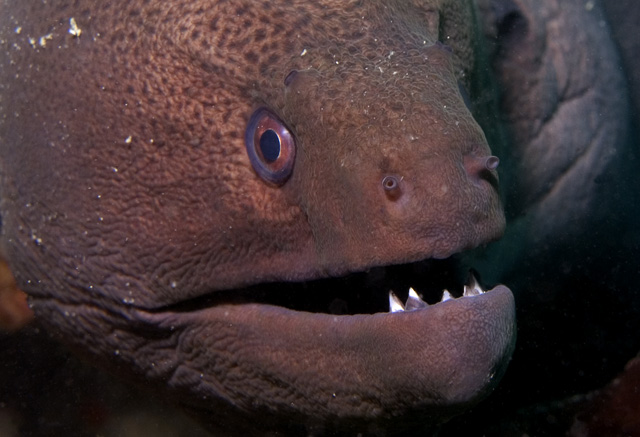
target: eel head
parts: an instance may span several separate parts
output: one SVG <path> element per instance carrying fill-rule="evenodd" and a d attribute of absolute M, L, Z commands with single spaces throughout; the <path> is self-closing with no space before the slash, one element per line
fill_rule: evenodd
<path fill-rule="evenodd" d="M 446 419 L 481 399 L 494 387 L 512 354 L 515 332 L 513 295 L 504 285 L 484 293 L 475 282 L 442 295 L 444 259 L 500 237 L 505 223 L 498 193 L 497 162 L 463 98 L 475 70 L 473 16 L 470 3 L 457 1 L 375 2 L 223 1 L 80 1 L 49 4 L 26 2 L 0 6 L 2 53 L 1 150 L 1 209 L 4 245 L 22 288 L 30 294 L 32 308 L 44 325 L 83 355 L 157 389 L 200 414 L 213 427 L 225 422 L 235 430 L 304 426 L 312 430 L 401 429 L 412 424 L 427 427 Z M 260 423 L 241 419 L 254 415 Z"/>

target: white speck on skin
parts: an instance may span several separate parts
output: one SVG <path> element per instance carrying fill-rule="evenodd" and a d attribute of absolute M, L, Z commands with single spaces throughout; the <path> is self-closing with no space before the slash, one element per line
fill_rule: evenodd
<path fill-rule="evenodd" d="M 304 49 L 303 50 L 300 55 L 301 57 L 306 55 L 307 54 L 307 50 L 306 48 Z"/>
<path fill-rule="evenodd" d="M 69 21 L 69 27 L 70 25 L 68 32 L 72 35 L 77 38 L 79 38 L 83 30 L 79 28 L 75 20 L 75 18 L 71 17 Z"/>
<path fill-rule="evenodd" d="M 15 31 L 16 34 L 20 34 L 22 30 L 22 28 L 23 27 L 19 26 L 17 27 L 16 27 L 14 31 Z"/>
<path fill-rule="evenodd" d="M 132 137 L 131 135 L 129 136 L 125 139 L 125 144 L 130 144 L 132 141 Z"/>
<path fill-rule="evenodd" d="M 42 245 L 42 239 L 36 235 L 35 230 L 32 230 L 31 233 L 31 238 L 34 243 L 38 246 Z"/>
<path fill-rule="evenodd" d="M 45 46 L 46 48 L 46 42 L 47 40 L 51 40 L 53 38 L 53 34 L 51 33 L 48 34 L 43 36 L 39 38 L 39 45 L 44 48 Z"/>

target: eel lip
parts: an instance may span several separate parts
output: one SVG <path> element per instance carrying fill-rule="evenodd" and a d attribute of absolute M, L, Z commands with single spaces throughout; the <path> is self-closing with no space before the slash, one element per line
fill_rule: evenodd
<path fill-rule="evenodd" d="M 194 407 L 211 409 L 211 399 L 234 405 L 244 411 L 257 412 L 282 422 L 291 417 L 300 417 L 314 423 L 387 421 L 418 412 L 432 422 L 444 420 L 486 396 L 500 379 L 512 354 L 515 342 L 515 308 L 513 295 L 507 287 L 500 285 L 485 293 L 471 288 L 461 298 L 452 298 L 433 305 L 419 304 L 411 294 L 403 309 L 388 313 L 341 315 L 301 312 L 265 304 L 224 304 L 195 311 L 152 313 L 140 311 L 138 316 L 157 326 L 168 328 L 175 334 L 180 362 L 173 371 L 170 385 L 199 395 L 189 397 Z"/>

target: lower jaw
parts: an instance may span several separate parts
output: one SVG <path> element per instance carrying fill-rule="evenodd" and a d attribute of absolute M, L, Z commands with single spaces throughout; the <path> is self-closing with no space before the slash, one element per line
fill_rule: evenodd
<path fill-rule="evenodd" d="M 253 288 L 206 299 L 217 299 L 216 305 L 197 310 L 194 303 L 160 312 L 140 312 L 137 317 L 157 326 L 170 327 L 178 340 L 176 353 L 181 357 L 183 378 L 171 379 L 179 391 L 188 390 L 198 409 L 206 408 L 201 401 L 214 399 L 234 406 L 245 412 L 258 412 L 275 420 L 298 417 L 309 423 L 366 423 L 370 421 L 392 421 L 400 417 L 410 419 L 413 413 L 434 423 L 444 420 L 480 400 L 492 390 L 506 368 L 515 343 L 515 313 L 513 295 L 505 286 L 499 286 L 487 292 L 448 300 L 415 310 L 389 313 L 389 291 L 393 289 L 403 303 L 410 284 L 431 304 L 443 298 L 440 284 L 424 286 L 419 279 L 422 275 L 407 275 L 407 271 L 423 273 L 433 267 L 433 263 L 417 263 L 411 265 L 380 269 L 350 276 L 339 285 L 357 297 L 344 299 L 334 289 L 323 294 L 314 288 L 339 287 L 331 280 L 295 285 L 301 299 L 285 299 L 292 291 L 278 289 L 279 283 L 259 289 L 266 303 L 247 302 L 249 297 L 256 298 Z M 371 289 L 380 294 L 367 305 L 358 307 L 359 293 L 369 297 Z M 279 298 L 297 310 L 274 305 Z M 437 281 L 445 282 L 456 274 L 454 269 Z M 355 288 L 370 281 L 371 287 Z M 313 303 L 301 308 L 300 301 Z M 308 312 L 320 308 L 328 311 Z"/>

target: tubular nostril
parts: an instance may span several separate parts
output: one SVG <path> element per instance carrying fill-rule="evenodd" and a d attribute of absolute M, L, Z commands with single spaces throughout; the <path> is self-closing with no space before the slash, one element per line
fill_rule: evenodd
<path fill-rule="evenodd" d="M 387 197 L 391 200 L 396 200 L 402 195 L 402 191 L 400 181 L 401 183 L 401 178 L 397 176 L 393 175 L 386 175 L 382 180 L 382 186 L 385 193 Z"/>
<path fill-rule="evenodd" d="M 486 169 L 491 171 L 496 170 L 500 162 L 498 157 L 494 156 L 491 156 L 485 159 L 485 167 Z"/>
<path fill-rule="evenodd" d="M 483 180 L 488 182 L 493 185 L 497 185 L 497 176 L 495 172 L 499 164 L 499 159 L 495 156 L 477 156 L 473 153 L 468 155 L 464 156 L 463 160 L 465 169 L 471 181 L 472 181 L 476 184 Z"/>

